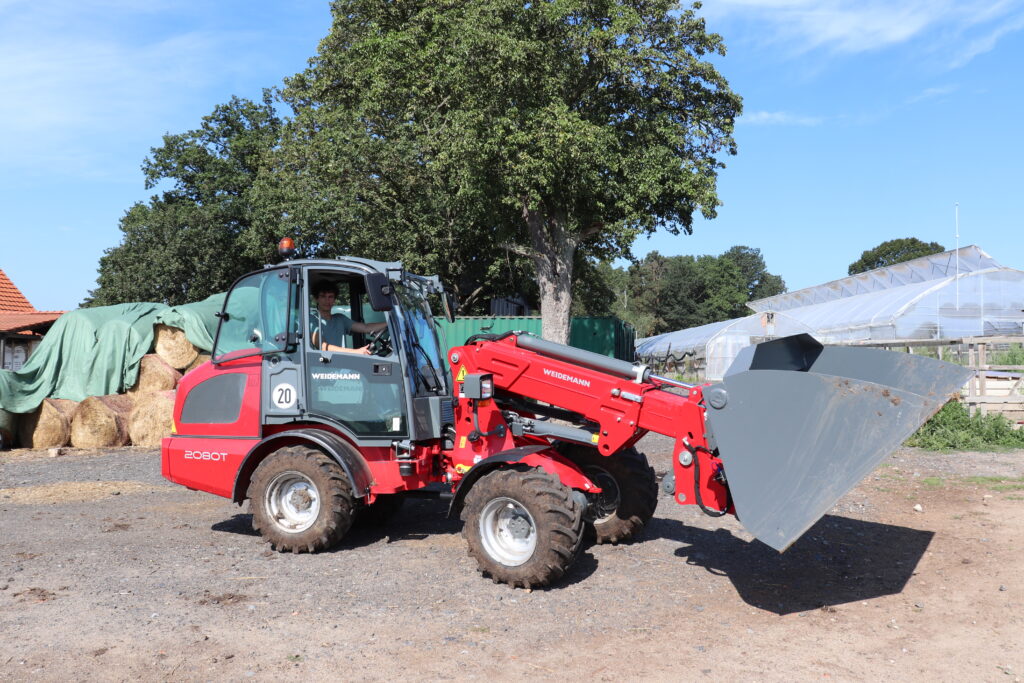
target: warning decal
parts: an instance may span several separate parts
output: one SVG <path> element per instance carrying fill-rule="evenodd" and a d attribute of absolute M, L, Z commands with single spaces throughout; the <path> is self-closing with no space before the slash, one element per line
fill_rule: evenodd
<path fill-rule="evenodd" d="M 456 382 L 460 382 L 464 381 L 465 377 L 466 377 L 467 373 L 466 367 L 464 365 L 460 367 L 456 377 Z"/>

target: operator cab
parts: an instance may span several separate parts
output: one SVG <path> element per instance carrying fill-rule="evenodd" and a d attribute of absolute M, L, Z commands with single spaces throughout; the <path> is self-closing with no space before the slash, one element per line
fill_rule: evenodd
<path fill-rule="evenodd" d="M 245 276 L 235 283 L 226 297 L 213 354 L 213 363 L 220 366 L 243 357 L 262 355 L 260 408 L 262 428 L 299 423 L 320 423 L 342 432 L 358 446 L 388 446 L 439 437 L 445 423 L 451 423 L 451 384 L 444 350 L 439 342 L 427 297 L 444 293 L 437 278 L 426 278 L 406 273 L 399 263 L 387 263 L 355 258 L 331 260 L 292 260 Z"/>

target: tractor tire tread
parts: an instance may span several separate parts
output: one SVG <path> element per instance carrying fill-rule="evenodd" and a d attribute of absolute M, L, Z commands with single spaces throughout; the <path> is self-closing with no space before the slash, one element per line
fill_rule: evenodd
<path fill-rule="evenodd" d="M 338 464 L 321 451 L 306 446 L 291 446 L 276 451 L 263 460 L 254 472 L 249 489 L 250 505 L 253 515 L 253 527 L 277 552 L 312 553 L 331 548 L 338 544 L 352 525 L 355 506 L 355 499 L 349 479 Z M 321 509 L 318 520 L 308 529 L 299 533 L 289 533 L 278 528 L 270 518 L 263 506 L 265 489 L 276 475 L 288 470 L 297 471 L 313 481 L 320 493 Z"/>
<path fill-rule="evenodd" d="M 467 542 L 468 554 L 477 561 L 479 571 L 496 582 L 529 589 L 546 586 L 563 577 L 578 555 L 583 533 L 583 507 L 572 495 L 571 490 L 561 484 L 556 477 L 538 470 L 501 469 L 487 474 L 475 483 L 467 495 L 461 516 L 464 523 L 463 534 Z M 528 510 L 537 528 L 538 540 L 533 556 L 523 564 L 512 567 L 502 564 L 491 557 L 484 548 L 479 535 L 479 516 L 487 502 L 498 497 L 508 497 L 515 500 Z"/>
<path fill-rule="evenodd" d="M 600 455 L 595 449 L 580 446 L 568 449 L 566 455 L 586 472 L 586 467 L 599 467 L 615 477 L 620 489 L 621 504 L 612 516 L 599 522 L 587 522 L 588 531 L 592 531 L 595 544 L 616 544 L 632 542 L 639 539 L 647 525 L 653 517 L 658 501 L 658 487 L 654 469 L 649 465 L 645 455 L 632 447 L 608 456 Z"/>

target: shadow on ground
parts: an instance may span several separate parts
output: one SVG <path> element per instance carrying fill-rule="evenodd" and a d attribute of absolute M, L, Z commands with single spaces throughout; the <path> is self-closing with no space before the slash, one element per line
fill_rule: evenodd
<path fill-rule="evenodd" d="M 389 520 L 383 521 L 357 517 L 352 528 L 337 547 L 325 552 L 343 552 L 348 549 L 370 546 L 383 541 L 388 543 L 412 540 L 423 540 L 431 536 L 461 534 L 463 523 L 457 518 L 447 518 L 447 501 L 415 498 L 410 498 Z M 563 578 L 540 590 L 557 590 L 584 580 L 596 571 L 598 563 L 592 553 L 583 549 Z M 252 529 L 252 514 L 236 514 L 211 526 L 212 531 L 258 537 L 258 533 Z"/>
<path fill-rule="evenodd" d="M 758 541 L 744 541 L 723 528 L 713 531 L 687 526 L 675 520 L 653 519 L 647 537 L 660 537 L 688 544 L 675 550 L 676 555 L 686 559 L 687 564 L 702 567 L 714 574 L 728 577 L 743 600 L 752 606 L 782 615 L 869 599 L 901 592 L 912 575 L 934 536 L 934 532 L 826 515 L 783 554 Z"/>

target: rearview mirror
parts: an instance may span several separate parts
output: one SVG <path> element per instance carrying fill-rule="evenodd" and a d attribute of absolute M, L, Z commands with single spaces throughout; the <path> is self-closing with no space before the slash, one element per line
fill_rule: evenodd
<path fill-rule="evenodd" d="M 444 311 L 445 318 L 449 323 L 453 323 L 455 319 L 454 314 L 455 307 L 453 298 L 447 290 L 441 293 L 441 300 Z"/>
<path fill-rule="evenodd" d="M 364 284 L 369 300 L 370 305 L 373 310 L 378 312 L 389 311 L 393 309 L 392 299 L 393 287 L 388 277 L 384 273 L 375 272 L 364 275 Z"/>

